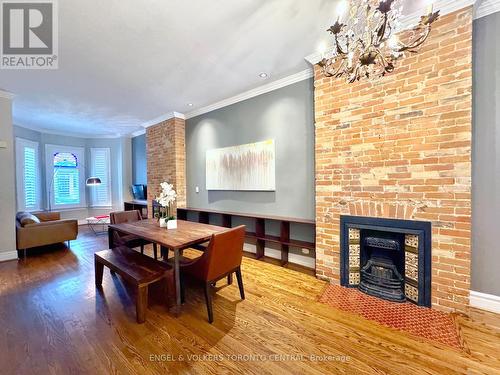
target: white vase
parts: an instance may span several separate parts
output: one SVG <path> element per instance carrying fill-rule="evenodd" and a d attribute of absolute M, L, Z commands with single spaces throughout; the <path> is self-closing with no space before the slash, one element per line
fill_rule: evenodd
<path fill-rule="evenodd" d="M 159 224 L 161 228 L 166 228 L 168 225 L 168 219 L 166 218 L 160 218 L 159 220 Z"/>
<path fill-rule="evenodd" d="M 177 220 L 175 219 L 173 220 L 168 220 L 167 223 L 167 229 L 177 229 Z"/>

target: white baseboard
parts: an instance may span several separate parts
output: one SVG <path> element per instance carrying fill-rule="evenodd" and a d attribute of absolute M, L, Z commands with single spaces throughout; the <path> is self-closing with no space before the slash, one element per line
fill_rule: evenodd
<path fill-rule="evenodd" d="M 0 252 L 0 262 L 15 260 L 19 259 L 18 258 L 18 252 L 16 251 L 9 251 L 5 252 Z"/>
<path fill-rule="evenodd" d="M 289 253 L 289 263 L 300 265 L 308 268 L 315 269 L 315 259 L 311 257 L 304 256 L 297 254 Z M 265 256 L 275 259 L 281 259 L 281 254 L 280 250 L 268 248 L 266 247 L 264 251 Z M 244 248 L 245 251 L 253 253 L 256 253 L 255 245 L 251 244 L 245 243 Z"/>
<path fill-rule="evenodd" d="M 493 295 L 474 291 L 470 291 L 470 306 L 474 307 L 497 313 L 500 313 L 500 296 Z"/>

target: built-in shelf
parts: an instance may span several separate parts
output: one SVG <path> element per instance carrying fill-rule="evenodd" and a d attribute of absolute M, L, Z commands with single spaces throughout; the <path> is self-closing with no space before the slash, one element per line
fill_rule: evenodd
<path fill-rule="evenodd" d="M 210 214 L 222 215 L 222 226 L 230 228 L 234 217 L 250 219 L 255 221 L 255 232 L 246 232 L 247 239 L 251 239 L 256 241 L 256 251 L 255 258 L 264 260 L 264 251 L 266 243 L 272 243 L 280 245 L 281 253 L 281 265 L 284 266 L 288 264 L 289 247 L 303 248 L 315 251 L 315 243 L 291 238 L 290 227 L 291 224 L 301 224 L 315 226 L 315 221 L 306 219 L 286 217 L 270 215 L 261 215 L 205 209 L 193 208 L 177 208 L 177 217 L 181 220 L 188 220 L 191 213 L 195 213 L 198 222 L 203 223 L 210 223 Z M 280 223 L 280 234 L 279 236 L 266 233 L 266 221 L 275 221 Z"/>

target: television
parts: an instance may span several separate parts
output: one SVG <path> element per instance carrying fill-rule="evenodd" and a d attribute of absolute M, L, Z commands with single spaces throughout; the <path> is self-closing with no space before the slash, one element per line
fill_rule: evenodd
<path fill-rule="evenodd" d="M 135 201 L 136 200 L 146 200 L 147 198 L 147 186 L 142 184 L 135 184 L 133 185 L 132 186 L 132 193 Z"/>

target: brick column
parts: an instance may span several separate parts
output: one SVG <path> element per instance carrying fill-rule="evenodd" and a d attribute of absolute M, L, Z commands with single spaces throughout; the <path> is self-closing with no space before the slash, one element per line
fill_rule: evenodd
<path fill-rule="evenodd" d="M 166 181 L 174 185 L 177 195 L 177 200 L 174 208 L 186 206 L 186 181 L 185 177 L 186 173 L 185 152 L 185 119 L 174 117 L 147 128 L 146 133 L 147 163 L 148 201 L 148 209 L 152 214 L 152 201 L 160 192 L 160 183 Z"/>

